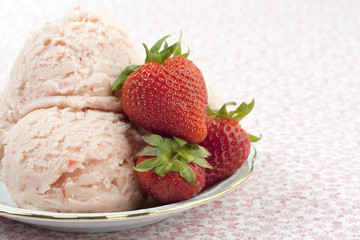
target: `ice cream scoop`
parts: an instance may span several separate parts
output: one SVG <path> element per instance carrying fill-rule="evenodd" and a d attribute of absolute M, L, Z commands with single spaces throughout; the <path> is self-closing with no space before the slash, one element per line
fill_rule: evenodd
<path fill-rule="evenodd" d="M 139 185 L 132 168 L 135 154 L 142 146 L 142 142 L 136 129 L 120 114 L 121 106 L 119 98 L 112 96 L 110 89 L 118 74 L 129 64 L 141 62 L 129 38 L 121 27 L 112 20 L 91 12 L 76 9 L 62 20 L 47 24 L 32 34 L 20 52 L 12 68 L 10 79 L 0 97 L 0 153 L 3 177 L 12 198 L 20 207 L 52 211 L 69 212 L 96 212 L 130 210 L 140 207 L 146 197 Z"/>
<path fill-rule="evenodd" d="M 75 9 L 72 13 L 59 21 L 48 23 L 40 29 L 33 32 L 20 52 L 12 68 L 10 80 L 5 87 L 0 98 L 0 158 L 3 154 L 3 146 L 2 142 L 4 133 L 21 118 L 35 109 L 46 108 L 54 106 L 96 109 L 110 111 L 121 111 L 121 105 L 119 99 L 111 95 L 111 87 L 120 72 L 130 64 L 138 64 L 142 63 L 126 33 L 115 21 L 91 12 Z"/>
<path fill-rule="evenodd" d="M 7 134 L 4 160 L 4 179 L 12 198 L 19 206 L 30 209 L 64 212 L 107 212 L 137 209 L 144 203 L 146 196 L 138 182 L 136 175 L 133 169 L 134 163 L 134 156 L 141 148 L 143 144 L 140 134 L 128 123 L 123 121 L 125 116 L 118 113 L 93 110 L 78 111 L 71 108 L 63 108 L 54 107 L 50 108 L 34 110 L 16 123 Z"/>

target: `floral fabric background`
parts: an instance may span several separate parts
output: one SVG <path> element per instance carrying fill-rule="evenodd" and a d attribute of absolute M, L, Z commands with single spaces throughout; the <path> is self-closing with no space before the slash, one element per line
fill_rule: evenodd
<path fill-rule="evenodd" d="M 355 0 L 333 1 L 278 0 L 274 1 L 257 0 L 221 1 L 157 1 L 28 1 L 0 1 L 1 26 L 0 31 L 0 83 L 2 88 L 8 79 L 11 66 L 31 30 L 38 28 L 46 22 L 61 18 L 77 6 L 96 11 L 116 19 L 130 35 L 140 55 L 145 57 L 142 41 L 150 44 L 168 33 L 177 38 L 181 29 L 183 33 L 183 44 L 190 47 L 190 58 L 202 71 L 205 78 L 218 88 L 225 100 L 234 100 L 238 102 L 256 100 L 254 111 L 241 123 L 244 128 L 253 134 L 264 136 L 256 145 L 258 155 L 253 175 L 228 195 L 156 224 L 133 230 L 102 234 L 79 234 L 52 232 L 28 226 L 0 217 L 0 239 L 201 239 L 360 239 L 360 30 L 360 1 Z"/>

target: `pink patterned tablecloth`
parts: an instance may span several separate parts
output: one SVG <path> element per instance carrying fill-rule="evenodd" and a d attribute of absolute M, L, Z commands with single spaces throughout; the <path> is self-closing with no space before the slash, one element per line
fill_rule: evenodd
<path fill-rule="evenodd" d="M 1 32 L 0 48 L 1 86 L 8 80 L 10 68 L 18 52 L 32 29 L 38 28 L 46 22 L 59 19 L 77 5 L 111 16 L 123 25 L 132 38 L 140 54 L 144 57 L 141 42 L 151 43 L 166 34 L 178 35 L 183 30 L 184 44 L 191 47 L 190 58 L 198 65 L 207 80 L 215 85 L 222 93 L 225 100 L 248 101 L 255 97 L 256 105 L 253 111 L 242 123 L 243 128 L 254 134 L 262 133 L 263 139 L 256 145 L 258 156 L 253 174 L 248 180 L 226 196 L 156 224 L 133 230 L 102 234 L 77 234 L 53 232 L 32 227 L 0 217 L 0 239 L 327 239 L 360 239 L 360 13 L 360 0 L 322 1 L 285 0 L 269 1 L 218 1 L 139 1 L 0 1 Z"/>

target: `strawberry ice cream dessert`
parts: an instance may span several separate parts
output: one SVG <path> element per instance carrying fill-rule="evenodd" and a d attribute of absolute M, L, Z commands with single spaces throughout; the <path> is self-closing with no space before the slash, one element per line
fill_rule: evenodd
<path fill-rule="evenodd" d="M 5 132 L 21 118 L 35 109 L 44 108 L 55 106 L 83 109 L 87 108 L 108 111 L 121 111 L 121 105 L 119 99 L 111 95 L 111 87 L 119 73 L 129 64 L 138 64 L 142 62 L 136 52 L 129 38 L 124 31 L 112 20 L 87 11 L 76 10 L 65 18 L 56 22 L 48 23 L 43 27 L 32 34 L 20 52 L 12 68 L 10 79 L 0 98 L 0 138 L 3 138 Z M 0 157 L 3 153 L 3 146 L 0 142 Z"/>
<path fill-rule="evenodd" d="M 117 76 L 129 63 L 141 63 L 128 36 L 114 21 L 90 12 L 77 9 L 60 21 L 49 23 L 39 30 L 34 32 L 26 42 L 14 64 L 9 81 L 0 98 L 0 154 L 2 158 L 2 177 L 14 202 L 23 208 L 63 212 L 105 212 L 138 209 L 144 202 L 147 196 L 139 185 L 133 169 L 134 156 L 143 146 L 140 133 L 124 118 L 119 98 L 111 95 L 111 87 Z"/>
<path fill-rule="evenodd" d="M 23 208 L 59 212 L 104 212 L 134 210 L 141 207 L 145 201 L 147 196 L 139 183 L 134 169 L 135 155 L 145 146 L 141 136 L 145 132 L 132 124 L 124 114 L 120 98 L 111 94 L 111 89 L 119 74 L 129 65 L 142 63 L 126 33 L 112 20 L 91 12 L 76 9 L 62 20 L 47 24 L 32 34 L 19 54 L 12 69 L 9 81 L 0 96 L 0 177 L 5 183 L 14 202 Z M 209 107 L 217 108 L 222 98 L 211 85 L 207 85 Z"/>
<path fill-rule="evenodd" d="M 124 121 L 124 115 L 119 113 L 90 110 L 79 111 L 73 108 L 65 108 L 54 107 L 34 110 L 19 120 L 9 133 L 6 139 L 6 143 L 4 159 L 4 178 L 12 198 L 19 206 L 29 209 L 45 209 L 49 211 L 74 212 L 105 212 L 137 209 L 144 203 L 145 195 L 140 186 L 133 170 L 133 157 L 139 151 L 142 144 L 140 136 L 130 124 Z"/>

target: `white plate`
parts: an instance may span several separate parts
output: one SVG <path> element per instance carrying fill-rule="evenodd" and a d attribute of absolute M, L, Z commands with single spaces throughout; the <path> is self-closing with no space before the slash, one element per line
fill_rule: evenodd
<path fill-rule="evenodd" d="M 230 191 L 246 180 L 251 174 L 253 170 L 253 164 L 256 158 L 256 151 L 253 145 L 250 154 L 247 160 L 240 169 L 235 172 L 232 176 L 190 199 L 182 202 L 164 205 L 160 205 L 151 199 L 148 199 L 143 209 L 120 212 L 96 213 L 58 213 L 43 211 L 30 210 L 17 207 L 11 200 L 5 184 L 0 180 L 0 216 L 28 224 L 34 226 L 51 230 L 70 232 L 80 232 L 87 233 L 106 232 L 126 230 L 140 227 L 152 224 L 181 213 L 183 211 L 200 205 L 222 196 Z"/>

